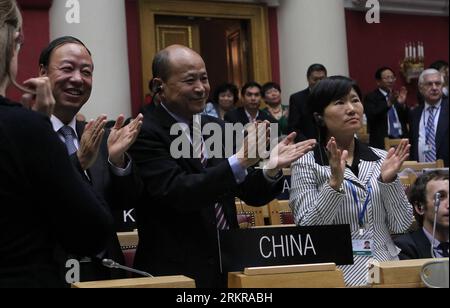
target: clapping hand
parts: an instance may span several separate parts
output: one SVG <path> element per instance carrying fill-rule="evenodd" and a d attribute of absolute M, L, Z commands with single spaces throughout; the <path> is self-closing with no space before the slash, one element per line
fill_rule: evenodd
<path fill-rule="evenodd" d="M 382 165 L 381 170 L 381 180 L 385 183 L 390 183 L 394 181 L 404 162 L 409 156 L 410 146 L 408 139 L 403 139 L 400 143 L 396 148 L 391 148 L 388 152 L 387 156 Z"/>
<path fill-rule="evenodd" d="M 125 168 L 125 153 L 131 146 L 135 141 L 140 131 L 142 124 L 143 115 L 139 114 L 136 118 L 131 121 L 128 125 L 124 126 L 125 118 L 122 114 L 117 119 L 114 126 L 111 130 L 110 134 L 108 138 L 108 148 L 109 158 L 112 164 L 120 168 Z"/>
<path fill-rule="evenodd" d="M 334 137 L 331 137 L 326 147 L 328 151 L 328 155 L 329 163 L 331 171 L 331 175 L 329 183 L 330 186 L 338 192 L 344 180 L 345 169 L 347 163 L 348 153 L 347 149 L 342 151 L 338 149 L 336 141 Z"/>
<path fill-rule="evenodd" d="M 280 169 L 284 168 L 288 168 L 293 162 L 297 160 L 310 151 L 313 150 L 316 145 L 316 140 L 312 139 L 297 143 L 294 142 L 296 136 L 296 132 L 292 133 L 279 143 L 271 152 L 269 161 L 265 168 L 271 173 L 270 176 L 276 174 Z"/>
<path fill-rule="evenodd" d="M 55 103 L 55 100 L 53 96 L 50 82 L 48 77 L 38 77 L 29 79 L 24 82 L 24 86 L 30 89 L 29 93 L 25 93 L 22 97 L 21 102 L 23 106 L 30 109 L 44 114 L 50 117 L 52 115 Z"/>
<path fill-rule="evenodd" d="M 106 124 L 107 115 L 100 115 L 96 120 L 92 120 L 87 123 L 80 141 L 80 146 L 77 152 L 77 156 L 81 166 L 83 170 L 89 169 L 96 161 L 102 139 L 105 131 L 104 128 Z"/>

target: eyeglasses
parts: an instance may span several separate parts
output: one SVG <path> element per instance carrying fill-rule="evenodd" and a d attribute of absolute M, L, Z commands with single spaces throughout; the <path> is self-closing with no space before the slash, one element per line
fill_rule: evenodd
<path fill-rule="evenodd" d="M 434 84 L 436 87 L 440 87 L 444 84 L 440 81 L 433 82 L 431 81 L 429 82 L 427 82 L 423 83 L 423 86 L 429 88 L 431 88 Z"/>
<path fill-rule="evenodd" d="M 384 81 L 394 81 L 395 82 L 396 81 L 396 77 L 394 76 L 388 76 L 390 77 L 385 77 L 381 79 Z"/>

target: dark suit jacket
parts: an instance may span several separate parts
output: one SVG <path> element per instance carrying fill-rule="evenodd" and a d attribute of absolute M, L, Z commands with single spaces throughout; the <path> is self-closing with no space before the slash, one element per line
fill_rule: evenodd
<path fill-rule="evenodd" d="M 97 197 L 89 185 L 85 183 L 74 169 L 67 156 L 67 150 L 61 143 L 52 128 L 48 117 L 29 111 L 17 104 L 12 104 L 0 96 L 0 271 L 0 288 L 31 287 L 62 287 L 66 284 L 59 274 L 60 266 L 54 252 L 62 248 L 65 252 L 79 254 L 95 254 L 101 251 L 112 229 L 112 218 L 101 204 L 101 199 Z"/>
<path fill-rule="evenodd" d="M 401 250 L 399 257 L 401 260 L 412 259 L 417 259 L 432 258 L 431 253 L 431 244 L 429 240 L 426 236 L 422 228 L 411 233 L 405 234 L 398 237 L 394 239 L 394 242 Z"/>
<path fill-rule="evenodd" d="M 226 219 L 232 228 L 238 228 L 235 205 L 235 197 L 239 196 L 248 204 L 259 206 L 266 204 L 281 192 L 283 182 L 282 178 L 274 184 L 269 184 L 260 170 L 250 170 L 244 183 L 238 186 L 227 159 L 221 158 L 209 158 L 207 169 L 203 168 L 199 159 L 183 158 L 173 159 L 170 150 L 171 144 L 179 136 L 170 136 L 170 129 L 176 122 L 163 107 L 158 106 L 154 113 L 146 115 L 140 135 L 130 152 L 139 169 L 144 185 L 145 196 L 136 211 L 139 234 L 139 241 L 135 261 L 135 267 L 155 275 L 171 275 L 182 274 L 195 279 L 198 287 L 225 287 L 226 273 L 220 274 L 216 221 L 214 207 L 217 202 L 222 203 Z M 202 124 L 215 123 L 224 129 L 224 121 L 208 116 L 201 116 Z M 209 136 L 203 136 L 207 142 Z M 186 138 L 182 134 L 179 138 Z"/>
<path fill-rule="evenodd" d="M 303 141 L 309 139 L 317 139 L 318 137 L 317 129 L 312 115 L 308 108 L 307 104 L 310 93 L 310 89 L 308 88 L 304 90 L 296 93 L 290 96 L 289 107 L 289 115 L 288 122 L 289 132 L 297 132 L 297 141 Z"/>
<path fill-rule="evenodd" d="M 369 134 L 369 145 L 384 150 L 385 148 L 384 138 L 388 136 L 388 120 L 387 116 L 389 108 L 388 107 L 385 96 L 377 89 L 369 94 L 365 97 L 364 103 L 365 113 L 367 117 L 368 130 Z M 409 135 L 408 130 L 408 116 L 409 110 L 406 104 L 394 103 L 402 128 L 402 134 L 401 138 L 408 138 Z"/>
<path fill-rule="evenodd" d="M 230 111 L 226 113 L 224 117 L 224 121 L 228 123 L 234 123 L 232 124 L 240 123 L 244 125 L 248 124 L 249 122 L 247 115 L 245 111 L 244 107 L 241 107 Z M 258 116 L 256 120 L 263 121 L 267 120 L 268 121 L 272 123 L 278 123 L 273 117 L 266 112 L 262 110 L 260 110 Z"/>
<path fill-rule="evenodd" d="M 449 165 L 449 102 L 447 97 L 444 97 L 442 101 L 439 120 L 438 121 L 438 127 L 436 133 L 436 153 L 437 159 L 443 159 L 446 167 L 450 166 Z M 411 152 L 410 159 L 418 161 L 419 155 L 418 149 L 419 135 L 420 121 L 423 121 L 423 117 L 422 114 L 424 109 L 424 105 L 420 105 L 411 112 L 410 119 L 410 134 Z"/>
<path fill-rule="evenodd" d="M 117 176 L 111 171 L 111 167 L 108 161 L 108 152 L 107 141 L 110 130 L 106 130 L 101 144 L 99 153 L 95 162 L 87 171 L 90 183 L 99 196 L 101 196 L 106 202 L 108 210 L 116 217 L 120 217 L 121 209 L 128 209 L 133 207 L 139 198 L 141 188 L 140 181 L 133 164 L 131 174 L 126 176 Z M 99 263 L 100 260 L 94 260 L 94 262 L 85 266 L 86 270 L 82 269 L 81 281 L 125 278 L 128 274 L 122 270 L 110 270 Z M 124 257 L 115 231 L 111 235 L 110 240 L 105 249 L 105 253 L 104 258 L 109 258 L 121 264 L 124 264 Z M 77 121 L 76 126 L 77 134 L 80 141 L 86 123 Z M 72 162 L 79 171 L 82 176 L 86 175 L 82 170 L 76 154 L 71 155 Z"/>

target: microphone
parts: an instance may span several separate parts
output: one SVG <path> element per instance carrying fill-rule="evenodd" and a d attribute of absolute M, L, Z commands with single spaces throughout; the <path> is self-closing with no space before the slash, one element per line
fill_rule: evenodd
<path fill-rule="evenodd" d="M 434 196 L 434 216 L 433 231 L 432 235 L 433 239 L 431 245 L 431 256 L 434 258 L 436 258 L 435 252 L 434 251 L 435 237 L 437 222 L 437 217 L 438 211 L 440 204 L 441 194 L 440 192 L 436 192 Z"/>
<path fill-rule="evenodd" d="M 155 277 L 150 274 L 146 272 L 138 270 L 125 266 L 122 265 L 110 259 L 103 259 L 102 262 L 102 264 L 106 267 L 113 269 L 120 269 L 131 272 L 147 277 Z"/>

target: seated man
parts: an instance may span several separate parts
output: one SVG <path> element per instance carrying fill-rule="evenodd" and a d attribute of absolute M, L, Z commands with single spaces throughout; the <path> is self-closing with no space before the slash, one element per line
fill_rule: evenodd
<path fill-rule="evenodd" d="M 422 174 L 411 188 L 409 196 L 410 202 L 414 207 L 416 219 L 420 227 L 417 231 L 403 235 L 393 241 L 401 250 L 399 259 L 413 259 L 432 258 L 431 249 L 431 243 L 433 243 L 434 256 L 439 257 L 448 257 L 449 241 L 449 212 L 448 203 L 449 181 L 448 172 L 437 170 Z M 435 213 L 435 201 L 437 192 L 440 194 L 440 205 L 438 209 L 435 235 L 433 241 L 433 228 Z"/>

